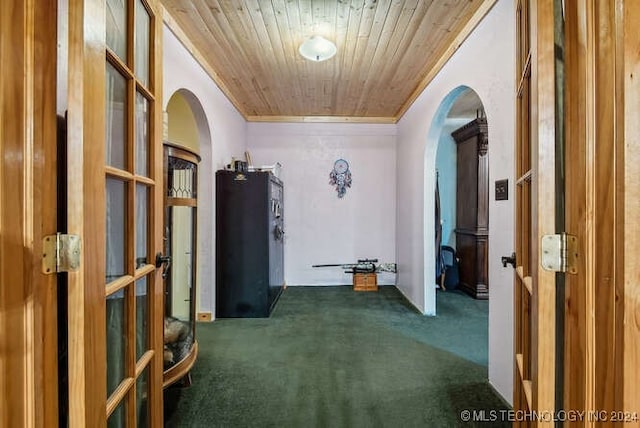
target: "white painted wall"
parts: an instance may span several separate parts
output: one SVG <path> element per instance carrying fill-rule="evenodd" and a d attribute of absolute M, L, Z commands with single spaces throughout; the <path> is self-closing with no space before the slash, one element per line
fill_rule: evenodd
<path fill-rule="evenodd" d="M 434 269 L 433 244 L 433 198 L 424 195 L 433 195 L 437 136 L 429 135 L 432 122 L 437 119 L 438 107 L 446 96 L 464 84 L 477 92 L 486 110 L 489 130 L 489 181 L 491 191 L 495 180 L 509 178 L 509 201 L 496 201 L 490 196 L 489 278 L 490 292 L 489 315 L 489 380 L 500 394 L 511 403 L 512 397 L 513 312 L 512 307 L 513 270 L 501 267 L 500 255 L 511 254 L 514 248 L 513 225 L 514 212 L 513 195 L 514 154 L 513 150 L 514 132 L 514 54 L 514 3 L 510 0 L 499 0 L 493 8 L 398 123 L 397 254 L 399 265 L 398 287 L 416 306 L 428 314 L 435 314 L 435 289 L 431 286 L 425 287 L 425 278 L 433 278 Z"/>
<path fill-rule="evenodd" d="M 198 237 L 197 286 L 199 291 L 197 301 L 197 312 L 215 312 L 215 226 L 215 188 L 215 171 L 222 168 L 233 157 L 242 158 L 246 149 L 246 122 L 227 98 L 193 58 L 169 29 L 164 25 L 163 40 L 163 111 L 174 92 L 180 90 L 192 107 L 199 130 L 201 162 L 199 166 L 198 211 Z"/>
<path fill-rule="evenodd" d="M 287 285 L 335 285 L 350 284 L 353 279 L 339 268 L 312 268 L 312 264 L 350 263 L 359 258 L 377 258 L 382 262 L 395 262 L 396 226 L 396 125 L 289 123 L 248 123 L 248 148 L 255 166 L 281 163 L 285 192 L 285 278 Z M 349 162 L 353 183 L 341 200 L 335 190 L 329 183 L 329 176 L 335 160 L 342 158 Z M 395 274 L 380 274 L 379 284 L 395 284 Z"/>

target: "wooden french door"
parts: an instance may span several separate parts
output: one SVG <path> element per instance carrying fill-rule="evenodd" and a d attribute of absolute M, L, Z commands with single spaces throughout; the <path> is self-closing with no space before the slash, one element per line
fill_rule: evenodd
<path fill-rule="evenodd" d="M 542 235 L 555 234 L 556 194 L 556 157 L 554 43 L 554 0 L 518 0 L 516 4 L 517 47 L 516 68 L 517 74 L 516 125 L 516 268 L 514 298 L 515 357 L 514 366 L 514 409 L 517 415 L 529 415 L 535 412 L 553 412 L 555 408 L 554 398 L 556 359 L 556 284 L 555 273 L 543 269 L 540 260 Z M 518 426 L 535 425 L 539 422 L 518 417 L 514 423 Z"/>
<path fill-rule="evenodd" d="M 518 425 L 573 424 L 581 426 L 640 426 L 640 286 L 640 179 L 640 32 L 636 29 L 640 18 L 640 3 L 634 0 L 573 1 L 549 0 L 517 0 L 517 139 L 516 240 L 518 266 L 515 284 L 515 356 L 514 409 L 529 418 L 516 421 Z M 542 236 L 565 232 L 576 244 L 569 254 L 573 260 L 565 274 L 544 270 Z"/>
<path fill-rule="evenodd" d="M 162 252 L 162 187 L 163 183 L 161 129 L 161 14 L 157 0 L 68 0 L 68 164 L 67 168 L 68 232 L 81 236 L 83 254 L 80 271 L 68 273 L 69 397 L 69 427 L 157 427 L 162 425 L 162 349 L 163 303 L 162 278 L 155 262 L 157 253 Z"/>
<path fill-rule="evenodd" d="M 566 302 L 564 378 L 564 408 L 586 410 L 585 426 L 640 426 L 640 265 L 637 260 L 640 256 L 640 157 L 640 33 L 637 26 L 640 21 L 640 3 L 634 0 L 604 0 L 597 1 L 565 2 L 566 66 L 566 153 L 566 229 L 581 243 L 576 275 L 566 277 Z"/>

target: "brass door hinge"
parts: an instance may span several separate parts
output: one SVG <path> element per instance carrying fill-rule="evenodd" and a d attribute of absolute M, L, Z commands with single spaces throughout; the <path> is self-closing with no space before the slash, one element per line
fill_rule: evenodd
<path fill-rule="evenodd" d="M 42 273 L 49 274 L 63 272 L 71 272 L 76 271 L 80 268 L 81 240 L 79 236 L 66 234 L 57 233 L 56 235 L 51 235 L 43 237 Z"/>
<path fill-rule="evenodd" d="M 576 237 L 563 232 L 562 234 L 548 235 L 543 235 L 541 242 L 541 261 L 543 269 L 556 272 L 564 272 L 572 274 L 577 274 L 578 248 L 578 242 Z"/>

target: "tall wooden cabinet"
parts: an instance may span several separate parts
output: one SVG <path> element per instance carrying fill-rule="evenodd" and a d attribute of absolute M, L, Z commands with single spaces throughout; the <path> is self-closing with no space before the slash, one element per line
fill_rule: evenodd
<path fill-rule="evenodd" d="M 475 298 L 484 299 L 489 298 L 488 269 L 488 235 L 489 231 L 488 192 L 488 158 L 487 154 L 488 142 L 487 123 L 486 118 L 478 118 L 452 133 L 457 146 L 457 180 L 456 203 L 456 249 L 459 259 L 460 288 Z"/>

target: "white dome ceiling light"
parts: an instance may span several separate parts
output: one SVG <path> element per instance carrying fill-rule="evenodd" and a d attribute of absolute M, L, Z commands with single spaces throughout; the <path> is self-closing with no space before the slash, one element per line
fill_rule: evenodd
<path fill-rule="evenodd" d="M 336 45 L 332 42 L 320 36 L 313 36 L 300 45 L 299 49 L 299 53 L 305 58 L 312 61 L 318 62 L 327 60 L 333 57 L 337 51 Z"/>

